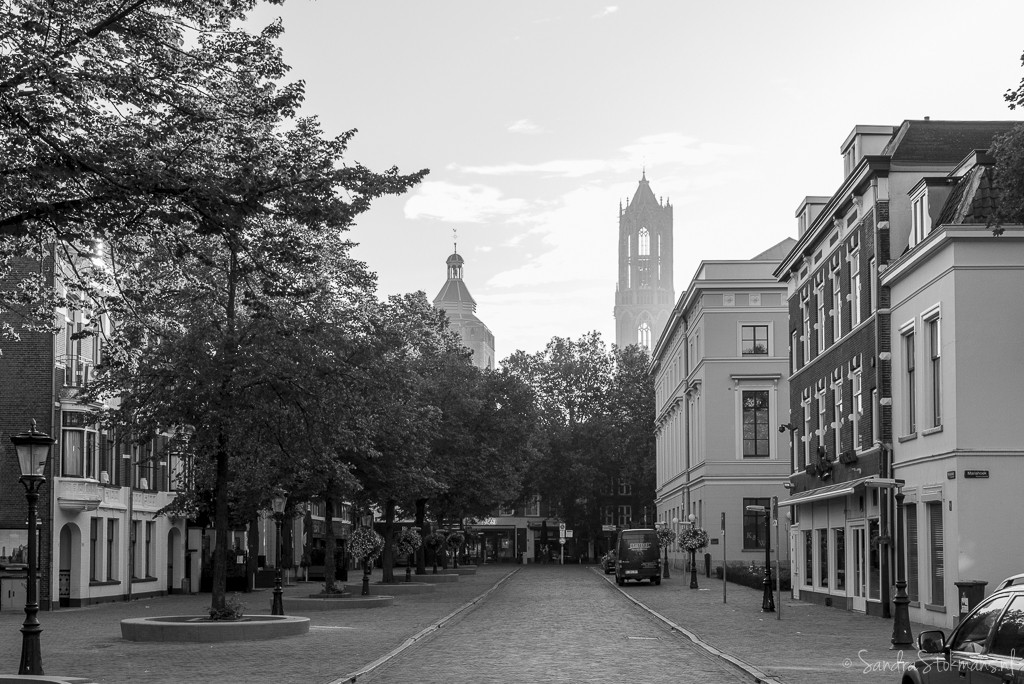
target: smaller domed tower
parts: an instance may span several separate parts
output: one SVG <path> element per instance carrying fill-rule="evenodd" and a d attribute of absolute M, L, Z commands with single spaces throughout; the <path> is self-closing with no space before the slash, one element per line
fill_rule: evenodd
<path fill-rule="evenodd" d="M 433 301 L 434 307 L 445 311 L 452 329 L 459 332 L 463 345 L 473 351 L 472 361 L 476 367 L 494 369 L 495 357 L 494 336 L 484 323 L 476 316 L 476 304 L 463 280 L 463 267 L 465 262 L 462 256 L 458 254 L 456 249 L 447 259 L 447 280 Z"/>

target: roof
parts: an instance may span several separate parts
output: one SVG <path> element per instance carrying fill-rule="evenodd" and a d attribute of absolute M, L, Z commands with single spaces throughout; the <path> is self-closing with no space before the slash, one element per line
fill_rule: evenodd
<path fill-rule="evenodd" d="M 935 225 L 958 224 L 986 224 L 994 217 L 998 200 L 998 195 L 993 183 L 993 166 L 989 164 L 978 164 L 960 178 L 958 183 L 952 190 L 943 207 Z"/>
<path fill-rule="evenodd" d="M 974 149 L 989 149 L 994 137 L 1007 132 L 1017 125 L 1019 121 L 952 121 L 906 120 L 883 150 L 882 156 L 890 156 L 894 163 L 917 163 L 956 164 Z"/>
<path fill-rule="evenodd" d="M 441 308 L 446 308 L 445 305 L 454 306 L 468 306 L 470 311 L 475 311 L 476 303 L 464 282 L 461 278 L 450 278 L 445 283 L 433 301 L 434 306 Z"/>
<path fill-rule="evenodd" d="M 650 184 L 645 175 L 642 178 L 639 182 L 638 187 L 631 202 L 631 206 L 635 205 L 639 202 L 649 202 L 653 204 L 658 204 L 658 202 L 650 187 Z"/>
<path fill-rule="evenodd" d="M 775 245 L 753 257 L 750 261 L 780 261 L 785 258 L 796 244 L 796 240 L 791 237 L 787 237 Z"/>

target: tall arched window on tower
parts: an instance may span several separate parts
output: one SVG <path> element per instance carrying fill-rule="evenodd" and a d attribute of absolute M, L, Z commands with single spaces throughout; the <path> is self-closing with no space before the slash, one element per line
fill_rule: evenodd
<path fill-rule="evenodd" d="M 650 253 L 650 235 L 645 226 L 640 228 L 638 240 L 638 256 L 648 256 Z"/>
<path fill-rule="evenodd" d="M 649 350 L 651 347 L 651 329 L 649 323 L 646 321 L 642 321 L 638 328 L 638 338 L 637 342 L 639 346 Z"/>

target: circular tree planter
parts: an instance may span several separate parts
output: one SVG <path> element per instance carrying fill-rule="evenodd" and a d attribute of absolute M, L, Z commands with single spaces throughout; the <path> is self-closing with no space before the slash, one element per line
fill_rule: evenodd
<path fill-rule="evenodd" d="M 428 573 L 423 575 L 412 575 L 411 580 L 413 582 L 420 582 L 433 584 L 436 583 L 443 583 L 456 582 L 459 578 L 459 574 L 432 574 Z"/>
<path fill-rule="evenodd" d="M 369 588 L 372 595 L 381 595 L 385 594 L 398 596 L 414 594 L 430 593 L 436 591 L 436 585 L 423 582 L 405 582 L 403 578 L 402 582 L 388 583 L 379 581 L 370 583 Z M 356 588 L 350 587 L 350 589 L 359 590 Z"/>
<path fill-rule="evenodd" d="M 251 615 L 235 621 L 212 621 L 208 617 L 199 615 L 187 616 L 163 616 L 125 619 L 120 621 L 122 636 L 125 640 L 151 642 L 220 642 L 250 640 L 262 640 L 306 634 L 309 629 L 309 618 L 294 616 Z"/>
<path fill-rule="evenodd" d="M 350 609 L 361 609 L 378 608 L 393 605 L 394 601 L 394 595 L 374 595 L 364 596 L 348 593 L 344 594 L 314 594 L 304 598 L 289 597 L 284 600 L 284 608 L 286 612 L 302 613 L 316 611 L 324 611 Z"/>
<path fill-rule="evenodd" d="M 460 566 L 457 568 L 451 568 L 449 571 L 459 575 L 472 575 L 476 574 L 477 570 L 477 566 L 473 565 L 468 565 L 466 566 Z"/>
<path fill-rule="evenodd" d="M 95 684 L 92 679 L 70 676 L 36 675 L 22 675 L 4 674 L 0 676 L 0 683 L 11 684 Z"/>

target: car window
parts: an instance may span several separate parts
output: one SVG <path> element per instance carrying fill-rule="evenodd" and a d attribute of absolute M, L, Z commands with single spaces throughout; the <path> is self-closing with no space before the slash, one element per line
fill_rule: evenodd
<path fill-rule="evenodd" d="M 982 606 L 967 618 L 953 636 L 950 643 L 950 650 L 974 653 L 979 653 L 983 650 L 988 637 L 1003 607 L 1007 604 L 1009 597 L 1004 595 L 995 598 Z"/>
<path fill-rule="evenodd" d="M 1019 658 L 1024 658 L 1024 596 L 1017 595 L 1012 601 L 996 627 L 990 652 L 997 655 L 1012 656 Z"/>

